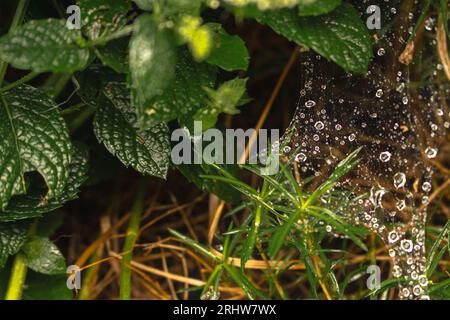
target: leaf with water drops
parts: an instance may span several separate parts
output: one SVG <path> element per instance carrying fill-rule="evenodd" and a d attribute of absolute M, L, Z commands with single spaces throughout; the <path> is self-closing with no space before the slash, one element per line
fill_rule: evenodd
<path fill-rule="evenodd" d="M 134 23 L 134 30 L 130 45 L 129 60 L 130 58 L 130 68 L 132 79 L 132 84 L 137 94 L 138 101 L 142 103 L 162 93 L 171 82 L 174 77 L 174 72 L 176 60 L 175 49 L 171 34 L 168 30 L 160 29 L 156 23 L 150 15 L 141 15 Z"/>
<path fill-rule="evenodd" d="M 20 252 L 24 255 L 25 263 L 30 269 L 39 273 L 51 275 L 56 275 L 66 273 L 66 265 L 64 257 L 55 244 L 47 238 L 35 236 L 28 240 L 22 248 Z"/>
<path fill-rule="evenodd" d="M 160 124 L 145 130 L 141 130 L 137 128 L 137 122 L 135 110 L 130 104 L 130 95 L 125 83 L 121 82 L 111 82 L 104 88 L 104 96 L 99 99 L 99 107 L 94 120 L 94 131 L 97 138 L 100 142 L 104 143 L 105 147 L 125 165 L 130 166 L 141 173 L 155 176 L 165 178 L 169 167 L 170 144 L 169 139 L 169 131 L 166 124 Z"/>
<path fill-rule="evenodd" d="M 77 198 L 80 187 L 87 178 L 87 173 L 89 168 L 88 161 L 87 148 L 77 142 L 73 147 L 73 151 L 70 164 L 68 168 L 68 178 L 64 190 L 58 198 L 50 198 L 46 197 L 46 192 L 47 188 L 44 183 L 34 177 L 31 179 L 30 188 L 26 195 L 20 195 L 12 198 L 7 207 L 2 211 L 0 211 L 0 221 L 13 221 L 42 216 L 42 214 L 55 210 L 63 206 L 67 202 Z"/>
<path fill-rule="evenodd" d="M 256 17 L 260 23 L 266 24 L 278 33 L 302 46 L 312 49 L 326 58 L 336 63 L 347 71 L 362 74 L 366 73 L 372 54 L 371 42 L 369 34 L 358 13 L 350 4 L 344 3 L 331 13 L 315 17 L 299 17 L 295 10 L 284 9 L 273 11 L 269 11 Z"/>
<path fill-rule="evenodd" d="M 342 0 L 300 0 L 298 7 L 298 11 L 300 16 L 316 16 L 328 13 L 332 11 L 342 3 Z"/>
<path fill-rule="evenodd" d="M 89 39 L 95 39 L 115 31 L 126 25 L 127 21 L 127 14 L 131 7 L 129 1 L 105 0 L 78 0 L 77 3 L 80 8 L 82 22 L 81 20 L 83 34 L 86 34 Z"/>
<path fill-rule="evenodd" d="M 53 101 L 44 92 L 29 86 L 20 86 L 0 96 L 0 134 L 2 138 L 0 142 L 0 210 L 4 210 L 13 195 L 23 194 L 27 192 L 25 173 L 35 171 L 39 172 L 44 179 L 48 188 L 47 199 L 58 198 L 62 195 L 67 181 L 71 152 L 71 145 L 67 128 L 65 123 Z"/>
<path fill-rule="evenodd" d="M 66 26 L 66 20 L 50 19 L 45 20 L 33 20 L 19 27 L 8 34 L 0 38 L 0 59 L 6 61 L 16 68 L 21 69 L 28 69 L 37 72 L 62 72 L 71 73 L 84 68 L 88 62 L 89 58 L 89 50 L 80 46 L 79 43 L 82 39 L 80 30 L 69 30 Z"/>
<path fill-rule="evenodd" d="M 29 225 L 30 224 L 22 222 L 20 223 L 0 223 L 0 269 L 3 268 L 8 258 L 8 256 L 16 254 L 24 244 L 27 238 L 27 234 Z"/>

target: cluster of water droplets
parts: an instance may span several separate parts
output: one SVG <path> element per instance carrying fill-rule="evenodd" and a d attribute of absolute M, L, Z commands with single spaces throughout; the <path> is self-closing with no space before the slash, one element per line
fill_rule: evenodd
<path fill-rule="evenodd" d="M 351 207 L 341 211 L 336 207 L 336 212 L 351 223 L 365 226 L 384 240 L 393 263 L 393 276 L 405 278 L 400 287 L 400 299 L 428 299 L 427 290 L 425 239 L 426 210 L 433 188 L 431 179 L 433 171 L 432 163 L 439 154 L 439 142 L 448 128 L 449 111 L 440 107 L 438 91 L 431 87 L 416 89 L 411 88 L 409 68 L 398 62 L 399 48 L 404 48 L 405 36 L 385 36 L 379 42 L 368 73 L 364 76 L 356 76 L 345 73 L 332 63 L 312 52 L 301 54 L 302 83 L 299 104 L 290 126 L 282 139 L 285 154 L 290 156 L 302 177 L 316 177 L 309 186 L 312 190 L 329 177 L 339 163 L 348 154 L 359 147 L 363 147 L 359 156 L 361 160 L 351 172 L 336 185 L 336 189 L 348 190 L 357 200 Z M 327 232 L 332 232 L 331 226 L 321 223 Z M 435 64 L 437 72 L 439 67 Z"/>

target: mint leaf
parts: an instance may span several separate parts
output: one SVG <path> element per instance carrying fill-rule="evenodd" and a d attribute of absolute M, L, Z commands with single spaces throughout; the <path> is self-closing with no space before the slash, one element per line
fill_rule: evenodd
<path fill-rule="evenodd" d="M 89 60 L 89 50 L 81 47 L 77 44 L 82 39 L 80 30 L 69 30 L 66 26 L 66 20 L 50 19 L 45 20 L 33 20 L 17 28 L 8 34 L 0 38 L 0 60 L 4 60 L 16 68 L 21 69 L 28 69 L 37 72 L 53 72 L 70 73 L 84 68 Z"/>
<path fill-rule="evenodd" d="M 295 42 L 298 44 L 314 50 L 321 55 L 337 64 L 347 71 L 359 74 L 366 74 L 372 54 L 371 40 L 367 29 L 360 18 L 358 12 L 350 4 L 344 3 L 329 14 L 323 15 L 316 17 L 299 17 L 295 10 L 284 9 L 273 11 L 268 11 L 256 17 L 258 21 L 271 27 L 274 31 Z"/>
<path fill-rule="evenodd" d="M 73 300 L 73 295 L 72 290 L 69 290 L 66 283 L 68 278 L 66 274 L 60 275 L 47 275 L 29 271 L 27 273 L 26 284 L 24 288 L 23 295 L 23 300 Z"/>
<path fill-rule="evenodd" d="M 126 166 L 130 166 L 141 173 L 155 176 L 165 178 L 168 170 L 170 152 L 169 131 L 166 124 L 160 124 L 144 131 L 137 128 L 137 122 L 135 110 L 130 104 L 130 99 L 129 92 L 124 82 L 112 82 L 104 88 L 104 96 L 100 98 L 98 110 L 94 119 L 94 131 L 97 138 L 114 155 Z"/>
<path fill-rule="evenodd" d="M 0 223 L 0 269 L 4 267 L 6 262 L 9 255 L 13 255 L 17 253 L 26 241 L 29 224 L 21 222 L 23 223 Z"/>
<path fill-rule="evenodd" d="M 189 129 L 193 129 L 193 121 L 202 121 L 202 130 L 207 130 L 215 125 L 220 114 L 221 113 L 226 113 L 232 115 L 238 114 L 240 111 L 236 108 L 247 101 L 244 99 L 246 91 L 246 84 L 248 79 L 235 78 L 224 83 L 216 90 L 205 88 L 206 91 L 209 97 L 209 103 L 204 107 L 197 110 L 193 116 L 193 118 L 186 123 L 184 123 Z M 184 122 L 190 118 L 186 117 Z"/>
<path fill-rule="evenodd" d="M 234 36 L 227 34 L 219 24 L 208 24 L 213 26 L 215 30 L 214 46 L 209 56 L 206 61 L 211 64 L 215 65 L 227 71 L 242 70 L 247 70 L 249 63 L 249 54 L 244 42 L 239 36 Z"/>
<path fill-rule="evenodd" d="M 0 210 L 5 209 L 10 199 L 14 195 L 26 193 L 25 172 L 38 171 L 45 180 L 48 190 L 47 199 L 58 198 L 62 195 L 67 181 L 71 152 L 71 145 L 67 128 L 65 123 L 53 101 L 47 95 L 41 91 L 29 86 L 21 86 L 5 93 L 0 98 L 0 158 Z"/>
<path fill-rule="evenodd" d="M 0 221 L 12 221 L 42 216 L 42 214 L 55 210 L 63 206 L 65 202 L 76 199 L 78 195 L 80 187 L 87 178 L 87 173 L 89 169 L 87 151 L 85 147 L 77 143 L 73 147 L 73 151 L 70 164 L 68 168 L 68 178 L 64 190 L 58 198 L 47 199 L 45 195 L 47 188 L 44 183 L 34 183 L 32 179 L 31 186 L 26 195 L 17 196 L 12 198 L 8 206 L 2 211 L 0 211 Z"/>
<path fill-rule="evenodd" d="M 132 79 L 132 87 L 136 90 L 138 101 L 142 102 L 162 93 L 164 89 L 168 86 L 174 76 L 175 58 L 174 44 L 171 40 L 171 35 L 168 30 L 160 30 L 150 15 L 142 15 L 135 21 L 133 34 L 130 44 L 130 68 Z"/>
<path fill-rule="evenodd" d="M 82 31 L 87 35 L 89 39 L 95 39 L 102 35 L 114 32 L 125 26 L 128 20 L 127 17 L 127 13 L 132 9 L 128 1 L 106 0 L 78 0 L 77 3 L 80 8 L 82 21 Z"/>
<path fill-rule="evenodd" d="M 332 11 L 342 3 L 342 0 L 300 0 L 298 6 L 298 10 L 299 16 L 316 16 L 328 13 Z"/>
<path fill-rule="evenodd" d="M 64 257 L 56 246 L 49 239 L 44 237 L 34 236 L 25 243 L 21 250 L 24 256 L 27 267 L 39 273 L 53 275 L 62 274 L 66 272 L 66 265 Z"/>
<path fill-rule="evenodd" d="M 129 73 L 128 52 L 129 38 L 121 38 L 109 42 L 104 46 L 96 48 L 95 52 L 104 65 L 109 67 L 118 73 Z"/>
<path fill-rule="evenodd" d="M 198 63 L 193 60 L 190 54 L 185 48 L 178 52 L 174 79 L 162 94 L 139 106 L 138 111 L 141 128 L 147 128 L 159 123 L 172 120 L 194 111 L 204 106 L 207 102 L 207 95 L 204 88 L 213 88 L 215 82 L 217 69 L 213 66 L 206 63 Z"/>

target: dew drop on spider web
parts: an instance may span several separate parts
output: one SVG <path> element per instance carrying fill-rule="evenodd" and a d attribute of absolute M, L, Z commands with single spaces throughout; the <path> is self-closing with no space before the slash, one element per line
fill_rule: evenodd
<path fill-rule="evenodd" d="M 433 81 L 422 84 L 417 72 L 410 71 L 418 66 L 401 64 L 398 58 L 405 49 L 405 44 L 413 29 L 414 20 L 421 12 L 403 12 L 399 6 L 390 1 L 391 19 L 402 14 L 412 24 L 404 28 L 396 28 L 375 37 L 376 47 L 368 72 L 364 75 L 349 74 L 332 62 L 319 58 L 315 52 L 307 51 L 300 53 L 301 85 L 298 105 L 292 121 L 281 141 L 282 145 L 290 146 L 291 150 L 285 153 L 298 169 L 301 179 L 311 181 L 304 186 L 311 193 L 331 175 L 340 161 L 357 148 L 362 147 L 357 164 L 331 191 L 324 205 L 350 223 L 362 225 L 379 235 L 390 247 L 389 255 L 393 263 L 393 276 L 404 277 L 409 281 L 400 285 L 400 299 L 428 298 L 425 289 L 420 291 L 416 287 L 428 281 L 426 276 L 425 227 L 427 216 L 426 208 L 431 200 L 433 163 L 438 158 L 445 157 L 441 147 L 450 127 L 448 104 L 439 89 L 432 85 Z M 351 206 L 343 210 L 339 206 L 339 198 L 359 197 Z M 427 37 L 435 39 L 435 22 L 431 21 L 425 31 Z M 426 73 L 433 77 L 432 70 L 437 71 L 437 61 L 431 61 Z"/>

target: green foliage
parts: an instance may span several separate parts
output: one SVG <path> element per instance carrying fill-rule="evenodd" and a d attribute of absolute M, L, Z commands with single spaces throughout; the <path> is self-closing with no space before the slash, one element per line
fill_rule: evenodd
<path fill-rule="evenodd" d="M 145 103 L 138 106 L 138 114 L 142 127 L 146 128 L 162 122 L 173 120 L 178 118 L 182 124 L 182 118 L 194 112 L 199 108 L 207 104 L 207 94 L 204 88 L 213 88 L 216 80 L 216 68 L 205 63 L 198 63 L 194 61 L 186 49 L 179 49 L 177 55 L 177 63 L 175 67 L 175 75 L 173 80 L 168 86 L 164 92 Z"/>
<path fill-rule="evenodd" d="M 78 0 L 82 15 L 82 30 L 68 30 L 65 19 L 31 20 L 22 24 L 25 13 L 18 9 L 10 31 L 0 37 L 0 263 L 2 286 L 11 266 L 11 256 L 23 257 L 29 271 L 23 294 L 24 299 L 70 299 L 72 295 L 66 288 L 66 265 L 63 255 L 50 239 L 65 218 L 58 209 L 77 197 L 89 174 L 89 162 L 101 161 L 88 156 L 93 150 L 96 155 L 99 149 L 141 174 L 166 179 L 170 166 L 170 128 L 183 127 L 192 129 L 194 121 L 202 121 L 203 129 L 216 127 L 220 114 L 236 115 L 249 99 L 246 90 L 248 76 L 253 77 L 250 54 L 243 39 L 227 32 L 217 9 L 209 0 L 139 0 L 129 1 L 107 0 Z M 245 210 L 246 222 L 219 237 L 225 242 L 222 256 L 217 256 L 208 248 L 174 230 L 170 233 L 217 265 L 204 287 L 217 289 L 224 277 L 241 287 L 250 299 L 263 299 L 274 295 L 277 280 L 289 266 L 282 263 L 288 254 L 297 254 L 305 265 L 305 275 L 297 281 L 309 281 L 312 289 L 311 297 L 317 297 L 318 285 L 326 285 L 334 297 L 344 297 L 344 289 L 352 282 L 349 277 L 343 285 L 337 284 L 333 261 L 327 257 L 321 246 L 324 236 L 321 226 L 324 222 L 363 251 L 367 249 L 363 241 L 368 231 L 344 221 L 338 213 L 344 209 L 338 205 L 351 196 L 335 186 L 357 163 L 358 149 L 351 153 L 322 184 L 307 192 L 310 179 L 298 182 L 289 167 L 282 165 L 280 174 L 274 177 L 261 175 L 255 166 L 202 164 L 174 166 L 190 181 L 203 191 L 213 193 L 229 204 L 242 203 L 230 212 L 228 217 Z M 348 1 L 328 0 L 280 2 L 279 1 L 229 1 L 216 3 L 240 18 L 252 18 L 284 37 L 334 62 L 347 72 L 365 75 L 372 56 L 372 43 L 368 32 L 356 9 Z M 271 294 L 262 291 L 246 273 L 245 265 L 256 255 L 262 255 L 265 249 L 269 258 L 281 263 L 281 268 L 267 271 Z M 448 224 L 438 233 L 429 253 L 428 274 L 436 274 L 438 263 L 448 250 Z M 259 176 L 263 183 L 259 190 L 242 181 L 241 168 Z M 7 68 L 31 71 L 25 77 L 14 82 L 15 71 L 4 80 Z M 430 287 L 437 296 L 445 296 L 448 281 Z M 241 257 L 240 267 L 226 259 L 231 255 Z M 437 8 L 443 17 L 447 12 L 444 0 Z M 374 296 L 396 283 L 387 281 Z M 101 180 L 93 173 L 90 178 L 92 185 Z M 277 297 L 285 298 L 284 292 L 276 292 Z M 323 262 L 318 267 L 315 258 Z"/>
<path fill-rule="evenodd" d="M 13 195 L 22 194 L 27 192 L 25 172 L 38 171 L 45 180 L 48 188 L 47 198 L 59 198 L 62 194 L 67 181 L 71 152 L 71 146 L 66 125 L 53 101 L 40 90 L 27 86 L 23 86 L 7 92 L 0 97 L 0 130 L 2 138 L 0 145 L 1 180 L 0 191 L 0 209 L 5 209 Z"/>
<path fill-rule="evenodd" d="M 138 171 L 144 174 L 154 175 L 165 179 L 169 165 L 169 160 L 170 146 L 168 138 L 168 128 L 166 124 L 160 124 L 145 130 L 140 130 L 137 126 L 135 110 L 130 105 L 130 97 L 125 83 L 109 83 L 104 90 L 104 96 L 98 101 L 99 105 L 94 121 L 94 132 L 100 142 L 104 143 L 105 147 L 113 154 L 117 156 L 126 166 L 131 166 Z"/>
<path fill-rule="evenodd" d="M 20 222 L 18 223 L 0 223 L 0 269 L 4 267 L 6 263 L 8 256 L 16 254 L 24 244 L 27 238 L 28 224 L 26 223 Z"/>
<path fill-rule="evenodd" d="M 342 3 L 342 0 L 303 0 L 299 2 L 298 8 L 299 16 L 316 16 L 328 13 L 332 11 Z"/>
<path fill-rule="evenodd" d="M 66 270 L 66 264 L 63 256 L 57 247 L 49 239 L 44 237 L 34 236 L 29 239 L 23 246 L 21 250 L 25 258 L 25 263 L 30 269 L 43 274 L 51 275 L 64 274 Z"/>
<path fill-rule="evenodd" d="M 132 79 L 133 87 L 136 91 L 139 103 L 144 103 L 144 101 L 162 93 L 172 80 L 174 75 L 175 55 L 173 42 L 168 31 L 159 29 L 156 23 L 150 15 L 143 15 L 136 20 L 132 38 L 130 42 L 130 68 Z"/>
<path fill-rule="evenodd" d="M 366 73 L 372 54 L 371 41 L 367 29 L 361 20 L 357 11 L 350 4 L 344 3 L 327 15 L 323 15 L 316 17 L 300 17 L 293 10 L 283 9 L 260 14 L 256 19 L 260 22 L 266 24 L 278 33 L 298 44 L 314 50 L 321 55 L 330 60 L 335 62 L 347 71 L 362 74 Z"/>
<path fill-rule="evenodd" d="M 89 50 L 81 46 L 83 39 L 79 30 L 70 30 L 65 26 L 66 20 L 49 19 L 47 20 L 33 20 L 21 26 L 12 32 L 0 38 L 0 58 L 15 67 L 21 69 L 26 69 L 38 72 L 64 72 L 71 73 L 84 68 L 88 62 L 89 56 Z"/>
<path fill-rule="evenodd" d="M 80 8 L 82 20 L 82 32 L 90 39 L 95 39 L 118 30 L 125 26 L 127 22 L 127 14 L 131 7 L 128 1 L 104 0 L 77 0 L 77 4 Z"/>
<path fill-rule="evenodd" d="M 249 54 L 244 42 L 239 36 L 234 36 L 227 34 L 225 30 L 218 24 L 211 24 L 215 32 L 213 49 L 206 61 L 211 64 L 216 65 L 226 71 L 247 70 L 249 63 Z"/>

